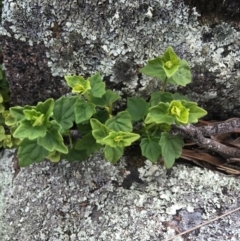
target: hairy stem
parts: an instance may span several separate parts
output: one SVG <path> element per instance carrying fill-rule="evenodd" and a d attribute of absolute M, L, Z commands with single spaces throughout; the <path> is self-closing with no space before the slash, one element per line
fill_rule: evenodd
<path fill-rule="evenodd" d="M 162 93 L 164 93 L 166 88 L 168 78 L 166 76 L 166 80 L 165 78 L 162 89 Z"/>

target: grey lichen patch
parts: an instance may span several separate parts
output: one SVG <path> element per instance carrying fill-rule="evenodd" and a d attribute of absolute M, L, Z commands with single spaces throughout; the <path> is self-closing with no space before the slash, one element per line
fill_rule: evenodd
<path fill-rule="evenodd" d="M 3 224 L 4 240 L 19 241 L 48 241 L 67 240 L 71 241 L 104 240 L 154 240 L 163 240 L 175 234 L 175 230 L 166 224 L 173 221 L 183 230 L 189 227 L 188 218 L 197 217 L 196 222 L 202 222 L 217 216 L 220 212 L 224 212 L 237 206 L 240 187 L 238 180 L 206 170 L 194 167 L 188 167 L 181 165 L 174 167 L 170 176 L 166 172 L 164 168 L 154 165 L 147 161 L 145 166 L 138 169 L 142 182 L 133 183 L 130 189 L 124 189 L 122 185 L 124 178 L 130 173 L 126 171 L 124 158 L 119 164 L 114 166 L 105 161 L 99 153 L 87 161 L 80 163 L 72 163 L 62 162 L 55 165 L 45 162 L 22 170 L 15 179 L 11 192 L 5 190 L 6 202 L 3 217 Z M 239 231 L 235 223 L 224 223 L 225 227 L 219 227 L 216 222 L 212 224 L 211 236 L 223 240 L 227 233 L 231 233 L 233 238 Z M 209 227 L 205 227 L 200 230 L 199 240 L 209 240 Z M 179 224 L 173 220 L 173 216 L 179 214 L 185 219 Z M 228 216 L 225 220 L 231 220 Z M 190 234 L 195 238 L 194 234 Z"/>
<path fill-rule="evenodd" d="M 3 149 L 0 154 L 1 161 L 0 164 L 0 240 L 4 240 L 3 228 L 4 224 L 3 218 L 2 213 L 3 215 L 6 205 L 6 196 L 11 196 L 11 191 L 12 183 L 14 175 L 13 167 L 12 158 L 14 154 L 15 150 L 8 150 L 3 152 Z"/>
<path fill-rule="evenodd" d="M 9 0 L 5 0 L 3 16 L 4 35 L 10 35 L 7 26 L 11 29 L 13 37 L 28 41 L 30 44 L 43 43 L 46 48 L 47 63 L 53 76 L 63 76 L 67 74 L 78 74 L 89 76 L 99 70 L 106 80 L 110 80 L 112 89 L 117 89 L 126 95 L 145 95 L 156 89 L 159 85 L 153 80 L 138 73 L 138 69 L 150 59 L 162 54 L 165 49 L 170 45 L 176 50 L 177 54 L 189 61 L 193 71 L 193 83 L 186 92 L 192 99 L 193 97 L 211 113 L 216 114 L 223 118 L 232 112 L 240 116 L 239 106 L 240 102 L 238 88 L 236 88 L 239 75 L 240 52 L 239 47 L 239 31 L 233 27 L 229 23 L 221 22 L 213 26 L 209 24 L 199 24 L 198 20 L 199 14 L 195 8 L 191 8 L 182 1 L 170 0 L 146 1 L 132 1 L 126 0 L 116 1 L 58 1 L 57 5 L 54 1 L 40 0 L 20 0 L 16 3 Z M 120 77 L 115 70 L 120 61 L 133 63 L 130 73 L 131 81 L 127 78 L 121 78 L 125 73 L 123 68 Z M 212 84 L 211 95 L 202 95 L 203 92 L 207 92 Z M 119 82 L 122 82 L 119 90 Z M 181 87 L 178 91 L 183 92 Z M 212 75 L 208 78 L 208 73 Z"/>

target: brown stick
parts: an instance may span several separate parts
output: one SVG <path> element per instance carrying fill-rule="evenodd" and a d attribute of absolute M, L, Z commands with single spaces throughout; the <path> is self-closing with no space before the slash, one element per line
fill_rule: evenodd
<path fill-rule="evenodd" d="M 187 126 L 176 126 L 173 128 L 173 132 L 178 133 L 180 133 L 184 138 L 188 138 L 190 139 L 200 146 L 201 146 L 209 150 L 214 151 L 224 156 L 225 157 L 240 157 L 240 149 L 239 149 L 232 147 L 227 146 L 218 142 L 214 140 L 209 139 L 205 137 L 204 136 L 202 132 L 203 131 L 202 127 L 201 129 L 190 124 Z"/>
<path fill-rule="evenodd" d="M 202 133 L 205 136 L 217 135 L 226 133 L 231 132 L 235 130 L 240 128 L 240 118 L 234 118 L 227 121 L 215 124 L 207 125 L 208 126 L 198 127 L 198 128 Z"/>

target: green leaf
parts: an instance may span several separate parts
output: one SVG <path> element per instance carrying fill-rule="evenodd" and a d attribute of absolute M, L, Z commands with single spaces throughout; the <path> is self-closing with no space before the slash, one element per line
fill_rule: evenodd
<path fill-rule="evenodd" d="M 5 135 L 3 142 L 3 146 L 5 149 L 8 148 L 12 148 L 13 147 L 13 143 L 12 136 L 8 134 L 9 135 Z"/>
<path fill-rule="evenodd" d="M 101 98 L 105 93 L 106 92 L 105 87 L 105 83 L 103 82 L 101 77 L 99 73 L 96 74 L 92 76 L 88 79 L 90 81 L 91 89 L 89 90 L 90 94 L 94 97 Z"/>
<path fill-rule="evenodd" d="M 103 110 L 99 110 L 93 115 L 93 119 L 94 118 L 98 120 L 102 123 L 105 123 L 110 117 L 110 116 L 109 112 L 105 109 Z"/>
<path fill-rule="evenodd" d="M 116 131 L 120 131 L 131 132 L 133 128 L 132 125 L 131 119 L 131 115 L 126 111 L 121 111 L 123 112 L 119 112 L 116 116 L 111 118 L 106 121 L 105 126 L 110 130 Z"/>
<path fill-rule="evenodd" d="M 45 119 L 45 118 L 44 114 L 40 112 L 35 110 L 36 109 L 32 109 L 30 110 L 24 110 L 23 112 L 26 120 L 30 121 L 33 127 L 36 126 L 40 126 L 44 125 Z"/>
<path fill-rule="evenodd" d="M 149 60 L 146 66 L 140 69 L 140 72 L 152 77 L 156 77 L 160 79 L 161 80 L 165 80 L 167 76 L 162 66 L 162 62 L 160 57 L 156 57 L 155 59 L 151 60 Z"/>
<path fill-rule="evenodd" d="M 92 127 L 92 134 L 93 136 L 96 140 L 96 142 L 102 145 L 106 145 L 105 144 L 103 140 L 107 135 L 108 137 L 109 132 L 108 128 L 103 124 L 96 119 L 92 119 L 91 118 L 90 123 Z"/>
<path fill-rule="evenodd" d="M 184 146 L 184 142 L 181 136 L 180 135 L 172 136 L 168 133 L 164 132 L 161 135 L 161 137 L 159 143 L 161 147 L 162 154 L 166 168 L 171 168 L 173 165 L 176 159 L 180 157 L 182 152 L 182 147 Z"/>
<path fill-rule="evenodd" d="M 71 128 L 75 119 L 74 109 L 74 105 L 76 101 L 77 97 L 73 96 L 69 97 L 65 97 L 63 96 L 56 101 L 55 104 L 53 112 L 53 117 L 61 126 L 63 130 L 63 131 Z"/>
<path fill-rule="evenodd" d="M 104 149 L 104 155 L 107 160 L 113 164 L 117 163 L 122 156 L 124 152 L 124 148 L 118 147 L 114 147 L 106 146 Z"/>
<path fill-rule="evenodd" d="M 182 101 L 182 103 L 185 107 L 189 109 L 189 112 L 188 123 L 197 123 L 199 118 L 203 117 L 203 116 L 207 115 L 207 111 L 206 111 L 203 109 L 197 106 L 197 103 L 193 102 Z"/>
<path fill-rule="evenodd" d="M 101 148 L 101 145 L 97 143 L 95 138 L 93 136 L 91 132 L 87 134 L 88 135 L 83 136 L 83 138 L 79 140 L 75 143 L 75 149 L 78 150 L 85 150 L 88 155 L 92 154 L 93 153 Z"/>
<path fill-rule="evenodd" d="M 43 137 L 39 137 L 37 143 L 42 146 L 47 150 L 50 152 L 56 151 L 67 154 L 68 150 L 68 148 L 64 145 L 62 136 L 60 133 L 61 126 L 55 121 L 50 122 L 52 123 L 51 127 L 47 129 L 46 135 Z"/>
<path fill-rule="evenodd" d="M 0 87 L 1 88 L 0 91 L 1 94 L 3 98 L 3 102 L 5 103 L 10 101 L 9 92 L 9 91 L 8 87 L 4 87 Z"/>
<path fill-rule="evenodd" d="M 61 154 L 58 152 L 56 151 L 52 151 L 54 152 L 49 153 L 47 157 L 47 159 L 51 160 L 50 161 L 55 163 L 60 161 L 61 157 Z"/>
<path fill-rule="evenodd" d="M 85 121 L 90 119 L 94 113 L 96 113 L 95 105 L 91 103 L 87 102 L 86 101 L 82 99 L 78 99 L 75 104 L 74 106 L 75 120 L 77 124 Z"/>
<path fill-rule="evenodd" d="M 168 107 L 169 109 L 169 103 L 164 103 L 160 102 L 157 106 L 154 106 L 149 109 L 149 113 L 146 118 L 145 121 L 146 125 L 147 124 L 154 122 L 159 124 L 161 123 L 165 123 L 170 125 L 174 123 L 174 117 L 170 115 L 169 114 Z"/>
<path fill-rule="evenodd" d="M 17 106 L 13 107 L 12 107 L 8 110 L 10 110 L 10 114 L 15 118 L 18 120 L 16 121 L 20 121 L 24 119 L 25 119 L 25 115 L 24 115 L 23 111 L 28 109 L 31 110 L 32 108 L 32 106 L 25 106 L 23 107 Z"/>
<path fill-rule="evenodd" d="M 187 96 L 179 94 L 180 93 L 175 93 L 171 96 L 173 96 L 173 100 L 181 100 L 190 101 L 190 100 Z"/>
<path fill-rule="evenodd" d="M 110 106 L 117 100 L 120 98 L 120 95 L 119 95 L 111 90 L 106 90 L 106 92 L 101 98 L 97 98 L 95 97 L 91 98 L 91 102 L 97 106 L 101 107 L 105 107 Z"/>
<path fill-rule="evenodd" d="M 92 132 L 92 128 L 90 124 L 90 122 L 86 123 L 81 123 L 77 124 L 77 128 L 82 136 L 83 136 L 89 133 L 90 132 Z"/>
<path fill-rule="evenodd" d="M 3 126 L 0 126 L 0 141 L 3 141 L 5 137 L 5 130 Z"/>
<path fill-rule="evenodd" d="M 54 101 L 51 97 L 50 99 L 48 99 L 44 102 L 38 102 L 37 106 L 36 107 L 36 108 L 33 107 L 34 110 L 35 108 L 37 112 L 40 112 L 45 115 L 44 116 L 45 120 L 49 120 L 49 118 L 53 115 Z M 25 107 L 24 108 L 25 110 Z"/>
<path fill-rule="evenodd" d="M 6 110 L 5 109 L 4 105 L 0 103 L 0 113 L 2 113 Z"/>
<path fill-rule="evenodd" d="M 25 167 L 35 162 L 42 162 L 48 154 L 49 153 L 46 149 L 41 146 L 40 147 L 37 143 L 37 140 L 33 140 L 31 141 L 27 139 L 24 139 L 21 143 L 20 147 L 19 147 L 17 155 L 19 160 L 19 163 L 20 167 Z"/>
<path fill-rule="evenodd" d="M 164 70 L 167 77 L 169 78 L 175 74 L 178 70 L 180 65 L 180 60 L 172 48 L 173 47 L 168 47 L 161 58 L 161 63 L 162 67 Z"/>
<path fill-rule="evenodd" d="M 133 121 L 138 121 L 144 118 L 146 115 L 148 111 L 149 105 L 144 99 L 136 97 L 131 97 L 127 99 L 127 110 L 131 116 Z"/>
<path fill-rule="evenodd" d="M 151 107 L 158 105 L 160 102 L 169 103 L 173 100 L 173 94 L 172 94 L 168 92 L 164 92 L 164 93 L 157 91 L 159 92 L 155 92 L 151 94 L 151 98 L 150 101 Z"/>
<path fill-rule="evenodd" d="M 3 97 L 1 93 L 0 94 L 0 103 L 3 103 L 4 99 L 3 101 Z"/>
<path fill-rule="evenodd" d="M 123 148 L 124 147 L 129 146 L 135 141 L 140 138 L 140 135 L 138 134 L 133 133 L 129 132 L 124 132 L 120 131 L 116 132 L 111 130 L 107 137 L 105 137 L 102 141 L 104 144 L 113 147 L 119 147 Z"/>
<path fill-rule="evenodd" d="M 181 59 L 180 64 L 178 71 L 167 81 L 170 83 L 178 85 L 185 86 L 191 82 L 192 78 L 189 65 L 188 64 L 186 60 L 182 60 Z"/>
<path fill-rule="evenodd" d="M 35 139 L 39 137 L 44 137 L 46 134 L 47 130 L 47 126 L 44 125 L 40 126 L 32 126 L 32 122 L 28 120 L 23 120 L 17 128 L 13 134 L 14 137 L 17 138 L 23 139 L 27 138 L 31 140 Z"/>
<path fill-rule="evenodd" d="M 3 115 L 0 115 L 0 125 L 6 125 L 4 124 L 8 125 L 5 123 L 5 117 L 4 119 Z M 4 113 L 4 112 L 3 111 L 3 113 Z"/>
<path fill-rule="evenodd" d="M 72 93 L 84 94 L 85 93 L 89 90 L 91 89 L 90 81 L 89 80 L 85 80 L 82 76 L 72 75 L 74 76 L 66 76 L 64 77 L 67 82 L 67 83 L 72 89 Z"/>
<path fill-rule="evenodd" d="M 16 124 L 17 122 L 17 120 L 9 113 L 11 112 L 7 110 L 2 113 L 2 114 L 5 120 L 5 124 L 8 126 L 12 126 Z"/>
<path fill-rule="evenodd" d="M 142 153 L 142 155 L 149 159 L 150 161 L 154 163 L 155 162 L 159 159 L 159 157 L 161 154 L 161 148 L 159 144 L 159 138 L 150 138 L 152 139 L 147 138 L 143 138 L 141 141 L 140 145 Z"/>
<path fill-rule="evenodd" d="M 174 100 L 170 103 L 169 108 L 169 113 L 176 119 L 176 123 L 179 124 L 187 124 L 189 120 L 189 109 L 184 106 L 181 101 L 175 100 Z"/>
<path fill-rule="evenodd" d="M 86 151 L 87 150 L 76 150 L 73 145 L 73 148 L 69 148 L 69 150 L 67 154 L 63 154 L 61 155 L 62 159 L 65 159 L 69 161 L 69 162 L 82 161 L 86 160 L 89 156 Z"/>

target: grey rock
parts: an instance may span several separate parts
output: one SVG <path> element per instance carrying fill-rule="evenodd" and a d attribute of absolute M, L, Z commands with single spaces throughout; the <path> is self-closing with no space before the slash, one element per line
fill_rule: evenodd
<path fill-rule="evenodd" d="M 12 180 L 13 175 L 11 166 L 13 154 L 5 151 L 0 163 L 1 175 L 8 176 L 3 184 L 1 178 L 1 199 L 3 200 L 0 213 L 2 241 L 57 241 L 120 240 L 163 241 L 177 234 L 177 230 L 181 232 L 218 216 L 239 207 L 239 196 L 240 190 L 239 179 L 204 169 L 179 164 L 174 167 L 170 176 L 163 167 L 146 162 L 144 167 L 137 168 L 141 182 L 133 182 L 128 189 L 124 188 L 124 179 L 130 175 L 123 157 L 119 164 L 114 166 L 104 160 L 100 152 L 85 162 L 70 164 L 64 161 L 54 165 L 49 162 L 45 162 L 21 169 L 20 173 Z M 184 237 L 190 239 L 202 241 L 207 240 L 211 241 L 224 240 L 236 241 L 240 239 L 239 224 L 239 218 L 240 210 L 200 228 Z M 184 240 L 182 236 L 173 240 Z"/>
<path fill-rule="evenodd" d="M 169 45 L 173 47 L 179 56 L 189 62 L 193 71 L 193 82 L 185 89 L 176 87 L 171 90 L 177 90 L 187 95 L 209 111 L 209 117 L 224 118 L 240 115 L 239 83 L 240 75 L 239 67 L 240 63 L 239 34 L 238 21 L 234 24 L 221 21 L 212 25 L 208 23 L 201 24 L 198 20 L 199 14 L 195 8 L 191 8 L 182 1 L 173 0 L 143 1 L 134 1 L 122 0 L 117 2 L 111 1 L 77 1 L 20 0 L 16 2 L 4 0 L 2 35 L 4 59 L 11 92 L 11 104 L 32 104 L 49 97 L 57 97 L 68 92 L 62 80 L 64 75 L 77 73 L 81 75 L 88 76 L 98 71 L 103 75 L 108 87 L 119 92 L 123 97 L 123 104 L 126 96 L 139 95 L 147 98 L 151 92 L 159 87 L 159 81 L 138 74 L 138 69 L 150 59 L 162 54 Z"/>

